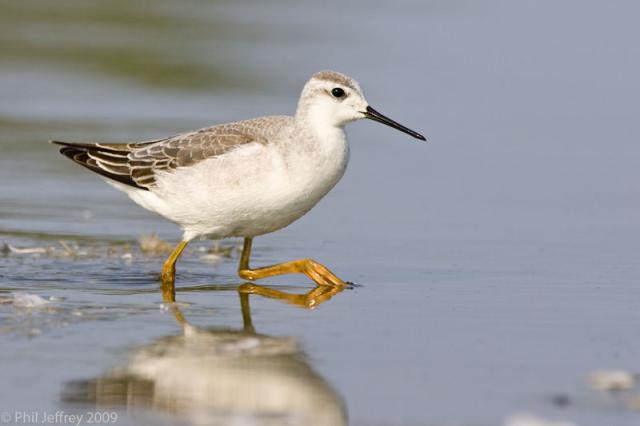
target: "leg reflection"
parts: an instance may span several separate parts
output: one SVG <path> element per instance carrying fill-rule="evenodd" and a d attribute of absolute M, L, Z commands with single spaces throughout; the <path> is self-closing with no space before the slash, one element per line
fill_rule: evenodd
<path fill-rule="evenodd" d="M 345 402 L 326 379 L 315 370 L 300 346 L 298 339 L 292 336 L 273 336 L 254 332 L 249 305 L 249 294 L 260 294 L 286 300 L 302 301 L 303 306 L 315 306 L 330 297 L 329 293 L 315 289 L 304 295 L 294 295 L 253 285 L 243 285 L 239 291 L 243 321 L 243 328 L 231 326 L 205 327 L 190 324 L 179 303 L 166 304 L 182 329 L 182 333 L 171 334 L 140 346 L 120 365 L 97 377 L 66 382 L 61 397 L 64 402 L 104 408 L 122 407 L 123 413 L 134 413 L 136 424 L 166 423 L 219 425 L 236 424 L 269 425 L 292 424 L 327 426 L 348 425 Z M 154 411 L 153 417 L 145 417 L 150 411 Z"/>
<path fill-rule="evenodd" d="M 283 291 L 251 283 L 246 283 L 238 286 L 238 291 L 240 298 L 243 315 L 243 319 L 250 322 L 250 318 L 248 296 L 254 294 L 264 297 L 281 300 L 293 305 L 304 308 L 311 309 L 328 300 L 348 287 L 344 286 L 330 286 L 320 285 L 309 291 L 303 294 L 288 293 Z M 172 303 L 176 302 L 176 294 L 174 285 L 168 285 L 163 283 L 162 290 L 163 303 Z M 172 307 L 173 312 L 179 312 L 176 307 Z"/>
<path fill-rule="evenodd" d="M 330 286 L 320 285 L 304 294 L 294 294 L 250 283 L 246 283 L 237 288 L 241 298 L 241 304 L 246 304 L 248 309 L 248 295 L 255 294 L 265 297 L 275 299 L 282 300 L 290 304 L 305 308 L 312 309 L 344 290 L 345 286 Z M 243 318 L 245 310 L 243 306 Z"/>

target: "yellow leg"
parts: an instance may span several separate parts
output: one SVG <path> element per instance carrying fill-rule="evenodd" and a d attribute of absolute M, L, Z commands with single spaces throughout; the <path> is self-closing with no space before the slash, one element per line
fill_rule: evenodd
<path fill-rule="evenodd" d="M 161 276 L 163 299 L 166 302 L 175 302 L 175 265 L 177 260 L 180 256 L 188 242 L 183 240 L 176 247 L 164 263 Z"/>
<path fill-rule="evenodd" d="M 311 259 L 302 259 L 254 269 L 249 268 L 249 261 L 252 242 L 252 238 L 249 237 L 244 239 L 244 245 L 240 261 L 238 272 L 241 278 L 249 280 L 254 280 L 272 276 L 294 273 L 300 273 L 304 274 L 320 286 L 334 286 L 343 287 L 347 284 L 336 276 L 327 268 L 321 264 Z"/>
<path fill-rule="evenodd" d="M 248 307 L 248 294 L 256 294 L 263 297 L 282 300 L 293 305 L 305 308 L 312 309 L 344 290 L 345 286 L 332 286 L 320 285 L 305 294 L 293 294 L 249 283 L 245 283 L 238 288 L 241 298 L 241 303 L 246 303 Z M 243 297 L 247 299 L 245 301 Z"/>

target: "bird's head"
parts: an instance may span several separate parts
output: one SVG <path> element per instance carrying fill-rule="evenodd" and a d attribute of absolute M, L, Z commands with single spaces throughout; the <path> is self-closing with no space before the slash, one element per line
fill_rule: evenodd
<path fill-rule="evenodd" d="M 303 88 L 296 115 L 312 122 L 317 125 L 324 126 L 341 127 L 350 122 L 365 118 L 380 122 L 406 133 L 418 139 L 425 140 L 422 135 L 403 126 L 378 112 L 369 105 L 357 81 L 343 74 L 332 71 L 322 71 L 313 75 Z"/>

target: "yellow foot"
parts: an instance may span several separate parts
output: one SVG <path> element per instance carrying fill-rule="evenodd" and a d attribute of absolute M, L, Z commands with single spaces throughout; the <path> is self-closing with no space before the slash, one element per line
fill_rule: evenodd
<path fill-rule="evenodd" d="M 175 287 L 174 281 L 165 281 L 163 277 L 163 280 L 161 286 L 162 295 L 163 301 L 167 303 L 171 303 L 175 302 L 176 298 Z"/>
<path fill-rule="evenodd" d="M 245 238 L 243 250 L 238 271 L 240 277 L 249 280 L 255 280 L 272 276 L 294 273 L 300 273 L 304 274 L 320 286 L 344 287 L 346 283 L 330 271 L 327 267 L 312 259 L 302 259 L 254 269 L 249 268 L 249 260 L 252 242 L 252 238 Z"/>
<path fill-rule="evenodd" d="M 255 280 L 272 276 L 294 273 L 300 273 L 304 274 L 320 286 L 343 287 L 347 284 L 339 278 L 323 265 L 311 259 L 302 259 L 284 263 L 255 269 L 239 269 L 239 275 L 244 279 L 251 280 Z"/>
<path fill-rule="evenodd" d="M 161 274 L 161 281 L 164 285 L 165 283 L 170 284 L 174 284 L 175 280 L 175 268 L 171 268 L 166 270 L 164 268 Z"/>
<path fill-rule="evenodd" d="M 175 265 L 177 260 L 186 246 L 188 241 L 181 241 L 176 247 L 164 263 L 161 275 L 162 289 L 163 300 L 166 302 L 175 302 Z"/>

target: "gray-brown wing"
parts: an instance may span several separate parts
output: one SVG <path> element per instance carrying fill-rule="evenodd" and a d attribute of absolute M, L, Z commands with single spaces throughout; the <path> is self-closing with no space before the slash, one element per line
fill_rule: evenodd
<path fill-rule="evenodd" d="M 149 187 L 155 184 L 155 173 L 159 171 L 169 171 L 181 167 L 193 165 L 206 159 L 221 155 L 241 145 L 253 142 L 265 143 L 265 140 L 255 135 L 251 135 L 237 128 L 224 125 L 174 137 L 152 144 L 133 148 L 128 157 L 131 177 L 140 186 Z"/>
<path fill-rule="evenodd" d="M 74 161 L 95 172 L 116 181 L 135 187 L 148 190 L 155 185 L 156 171 L 170 171 L 180 167 L 192 165 L 209 158 L 221 155 L 238 146 L 253 142 L 266 143 L 265 139 L 251 131 L 251 127 L 243 128 L 232 125 L 220 125 L 168 138 L 145 142 L 122 144 L 52 142 L 63 146 L 59 151 Z"/>

